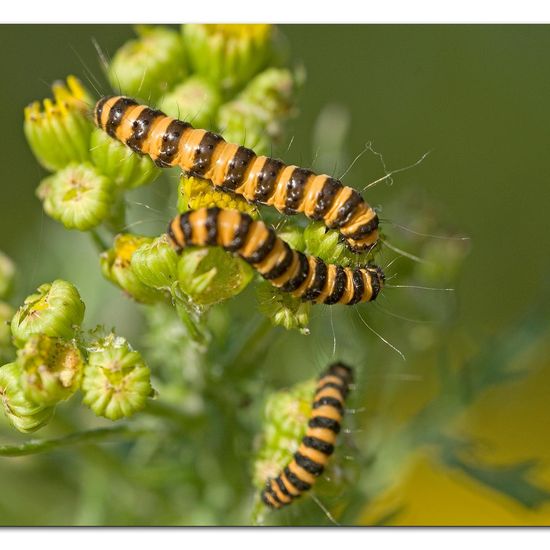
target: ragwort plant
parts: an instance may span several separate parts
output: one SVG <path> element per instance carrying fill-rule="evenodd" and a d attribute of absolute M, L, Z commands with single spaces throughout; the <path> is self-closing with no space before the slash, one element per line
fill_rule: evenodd
<path fill-rule="evenodd" d="M 235 209 L 277 224 L 279 234 L 295 249 L 343 266 L 355 266 L 371 258 L 350 253 L 337 234 L 317 222 L 283 218 L 211 186 L 205 179 L 158 168 L 147 156 L 140 156 L 92 125 L 90 114 L 96 99 L 74 75 L 52 86 L 53 98 L 31 104 L 25 111 L 24 132 L 35 158 L 48 173 L 35 189 L 46 214 L 67 229 L 87 233 L 97 249 L 97 270 L 130 299 L 127 305 L 145 319 L 142 339 L 132 344 L 123 337 L 124 327 L 84 327 L 85 307 L 78 290 L 79 282 L 60 279 L 44 283 L 18 307 L 0 301 L 0 392 L 2 407 L 12 427 L 26 434 L 53 425 L 60 436 L 0 447 L 1 456 L 21 456 L 60 449 L 61 458 L 75 452 L 79 461 L 73 461 L 81 504 L 73 517 L 45 521 L 82 524 L 183 524 L 190 525 L 266 523 L 295 524 L 360 523 L 371 502 L 395 480 L 412 451 L 427 445 L 437 448 L 443 463 L 468 470 L 462 451 L 472 443 L 441 433 L 443 418 L 453 418 L 487 385 L 487 380 L 473 386 L 467 400 L 457 395 L 456 376 L 441 365 L 440 372 L 451 401 L 440 395 L 426 401 L 424 413 L 398 425 L 386 409 L 403 389 L 399 376 L 389 377 L 385 373 L 414 375 L 430 355 L 445 348 L 441 334 L 454 331 L 452 299 L 437 294 L 393 292 L 389 315 L 384 301 L 379 307 L 361 306 L 346 310 L 302 302 L 262 281 L 247 263 L 217 248 L 190 247 L 177 256 L 164 233 L 145 235 L 135 233 L 128 214 L 136 190 L 165 185 L 176 189 L 160 210 L 144 206 L 167 223 L 175 213 L 208 206 Z M 180 31 L 165 27 L 137 27 L 137 38 L 122 45 L 104 69 L 113 90 L 145 101 L 180 119 L 222 133 L 227 140 L 245 145 L 264 155 L 284 142 L 286 123 L 297 114 L 297 96 L 304 79 L 304 69 L 289 69 L 287 48 L 278 28 L 268 25 L 184 25 Z M 307 427 L 316 376 L 336 354 L 355 366 L 356 377 L 346 429 L 328 468 L 311 493 L 283 511 L 270 512 L 258 498 L 266 479 L 291 459 Z M 443 230 L 424 203 L 413 209 L 405 196 L 392 207 L 414 231 L 391 237 L 412 256 L 423 256 L 425 263 L 400 261 L 399 280 L 434 286 L 454 284 L 468 246 L 463 240 L 432 240 L 427 235 Z M 526 480 L 527 471 L 485 477 L 471 468 L 467 472 L 479 481 L 533 505 L 549 497 Z M 331 138 L 316 162 L 329 171 L 334 158 L 346 156 L 345 130 L 338 142 Z M 12 261 L 0 254 L 0 300 L 8 300 L 16 275 Z M 394 313 L 408 310 L 433 322 L 404 329 Z M 401 353 L 381 334 L 388 335 L 407 353 L 408 363 L 401 362 Z M 379 263 L 389 262 L 393 254 L 377 250 Z M 111 448 L 79 444 L 113 440 Z M 84 409 L 107 420 L 95 421 Z M 335 117 L 330 108 L 319 117 Z M 315 136 L 321 146 L 326 135 Z"/>

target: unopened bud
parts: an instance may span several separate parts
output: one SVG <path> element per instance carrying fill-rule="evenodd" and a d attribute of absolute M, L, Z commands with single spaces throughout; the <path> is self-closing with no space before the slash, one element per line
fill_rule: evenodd
<path fill-rule="evenodd" d="M 125 145 L 111 137 L 105 132 L 99 129 L 95 129 L 91 137 L 91 157 L 98 171 L 110 179 L 118 188 L 131 189 L 152 183 L 160 175 L 161 171 L 148 156 L 135 153 Z"/>
<path fill-rule="evenodd" d="M 37 190 L 37 195 L 43 202 L 44 209 L 49 216 L 63 224 L 66 228 L 84 231 L 94 228 L 109 217 L 114 199 L 114 186 L 110 179 L 99 173 L 93 165 L 87 164 L 72 164 L 42 181 Z"/>
<path fill-rule="evenodd" d="M 148 397 L 152 395 L 153 391 L 150 382 L 150 371 L 139 352 L 133 350 L 124 338 L 111 334 L 105 338 L 95 343 L 90 349 L 82 383 L 83 403 L 89 406 L 96 415 L 105 417 L 111 420 L 117 420 L 124 417 L 128 417 L 144 408 Z"/>
<path fill-rule="evenodd" d="M 275 326 L 281 326 L 288 330 L 296 329 L 305 335 L 309 335 L 309 315 L 311 306 L 310 302 L 303 302 L 287 293 L 278 289 L 269 283 L 263 281 L 258 284 L 256 292 L 259 309 L 271 322 Z"/>
<path fill-rule="evenodd" d="M 21 348 L 33 334 L 44 334 L 48 336 L 69 339 L 73 338 L 84 318 L 85 306 L 76 288 L 69 282 L 62 280 L 55 280 L 54 282 L 41 285 L 36 292 L 25 299 L 24 303 L 16 312 L 11 322 L 11 331 L 16 345 Z"/>
<path fill-rule="evenodd" d="M 66 86 L 63 82 L 56 82 L 52 87 L 55 100 L 47 99 L 43 101 L 43 106 L 37 101 L 28 106 L 25 110 L 24 132 L 28 142 L 35 156 L 42 166 L 51 171 L 59 170 L 71 163 L 87 161 L 90 157 L 90 137 L 93 125 L 86 114 L 93 103 L 89 94 L 75 77 L 69 75 Z"/>
<path fill-rule="evenodd" d="M 35 431 L 47 424 L 51 420 L 54 411 L 54 407 L 45 407 L 37 404 L 29 400 L 25 395 L 20 383 L 21 371 L 21 367 L 16 363 L 10 363 L 0 367 L 0 401 L 7 417 L 13 426 L 20 432 L 26 433 Z"/>
<path fill-rule="evenodd" d="M 83 358 L 75 342 L 46 336 L 42 334 L 38 334 L 31 337 L 24 346 L 17 354 L 17 363 L 21 366 L 22 372 L 21 384 L 27 398 L 40 405 L 47 406 L 52 406 L 63 400 L 69 399 L 79 387 L 83 368 Z"/>
<path fill-rule="evenodd" d="M 143 245 L 152 243 L 153 239 L 146 237 L 130 234 L 120 234 L 115 237 L 113 247 L 100 255 L 100 263 L 102 272 L 105 277 L 118 286 L 138 302 L 147 303 L 153 303 L 164 299 L 163 293 L 143 283 L 134 272 L 131 265 L 133 254 Z"/>
<path fill-rule="evenodd" d="M 127 42 L 117 51 L 109 67 L 108 75 L 112 86 L 126 95 L 142 98 L 155 102 L 164 94 L 177 83 L 182 81 L 187 74 L 186 59 L 181 37 L 177 32 L 163 26 L 138 26 L 136 30 L 138 38 Z"/>

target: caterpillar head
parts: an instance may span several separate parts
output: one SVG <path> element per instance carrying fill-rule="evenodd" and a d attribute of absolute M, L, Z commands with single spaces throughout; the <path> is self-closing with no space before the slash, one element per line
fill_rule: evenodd
<path fill-rule="evenodd" d="M 373 264 L 369 264 L 366 268 L 367 272 L 371 275 L 371 282 L 372 292 L 371 301 L 375 300 L 380 291 L 383 289 L 385 282 L 385 274 L 379 266 Z"/>
<path fill-rule="evenodd" d="M 326 374 L 331 374 L 339 376 L 344 379 L 347 385 L 353 383 L 353 369 L 347 365 L 341 362 L 336 362 L 329 366 L 327 370 Z"/>

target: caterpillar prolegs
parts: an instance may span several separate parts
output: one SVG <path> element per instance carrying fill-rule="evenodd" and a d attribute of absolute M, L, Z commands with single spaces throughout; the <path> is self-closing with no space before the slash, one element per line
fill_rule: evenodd
<path fill-rule="evenodd" d="M 276 234 L 275 230 L 259 220 L 254 220 L 248 215 L 239 211 L 212 207 L 189 211 L 179 215 L 172 220 L 167 231 L 172 246 L 179 252 L 187 246 L 218 246 L 241 257 L 273 285 L 297 298 L 315 303 L 351 305 L 374 300 L 383 286 L 385 278 L 381 269 L 376 265 L 354 268 L 328 264 L 315 256 L 308 256 L 293 249 Z"/>
<path fill-rule="evenodd" d="M 371 249 L 378 242 L 378 216 L 355 189 L 343 185 L 339 180 L 292 165 L 287 165 L 277 159 L 256 155 L 251 149 L 226 142 L 220 135 L 201 129 L 194 129 L 191 124 L 170 117 L 126 97 L 115 96 L 101 98 L 95 106 L 94 119 L 97 126 L 138 153 L 149 155 L 159 167 L 179 166 L 183 171 L 210 180 L 214 185 L 242 196 L 252 202 L 272 206 L 282 213 L 289 214 L 303 213 L 310 219 L 323 221 L 328 228 L 338 230 L 351 250 L 358 252 Z"/>
<path fill-rule="evenodd" d="M 318 381 L 310 418 L 308 422 L 307 430 L 296 453 L 291 461 L 277 477 L 268 479 L 261 495 L 262 500 L 267 506 L 278 509 L 291 503 L 305 491 L 309 490 L 322 473 L 334 450 L 334 446 L 343 416 L 344 410 L 344 402 L 353 379 L 352 369 L 342 363 L 335 363 L 328 368 Z"/>

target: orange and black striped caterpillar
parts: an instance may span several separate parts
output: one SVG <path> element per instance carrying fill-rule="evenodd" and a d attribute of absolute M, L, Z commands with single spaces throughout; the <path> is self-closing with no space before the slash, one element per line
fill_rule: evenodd
<path fill-rule="evenodd" d="M 372 249 L 378 241 L 378 216 L 357 191 L 326 175 L 317 175 L 311 171 L 294 166 L 285 165 L 282 161 L 263 156 L 257 156 L 251 149 L 226 142 L 220 135 L 201 129 L 194 129 L 189 123 L 172 118 L 126 97 L 115 96 L 99 99 L 94 110 L 94 119 L 97 126 L 138 153 L 149 155 L 159 167 L 179 166 L 184 172 L 204 178 L 223 189 L 241 195 L 249 201 L 274 207 L 280 212 L 287 214 L 303 213 L 310 219 L 323 221 L 328 228 L 337 229 L 351 250 L 358 252 Z"/>
<path fill-rule="evenodd" d="M 311 301 L 315 303 L 351 305 L 374 300 L 383 286 L 385 278 L 383 272 L 378 266 L 368 265 L 364 267 L 352 268 L 327 263 L 316 257 L 306 255 L 293 249 L 276 234 L 275 230 L 261 221 L 254 220 L 247 214 L 234 210 L 211 207 L 186 212 L 177 216 L 170 222 L 167 232 L 172 246 L 179 252 L 187 246 L 219 246 L 241 257 L 273 285 L 304 301 Z"/>
<path fill-rule="evenodd" d="M 261 495 L 262 500 L 267 506 L 278 509 L 291 503 L 304 492 L 309 490 L 323 471 L 333 451 L 336 439 L 344 413 L 344 402 L 353 379 L 352 369 L 342 363 L 335 363 L 321 376 L 318 382 L 306 433 L 302 440 L 300 445 L 292 460 L 277 477 L 268 479 Z"/>

